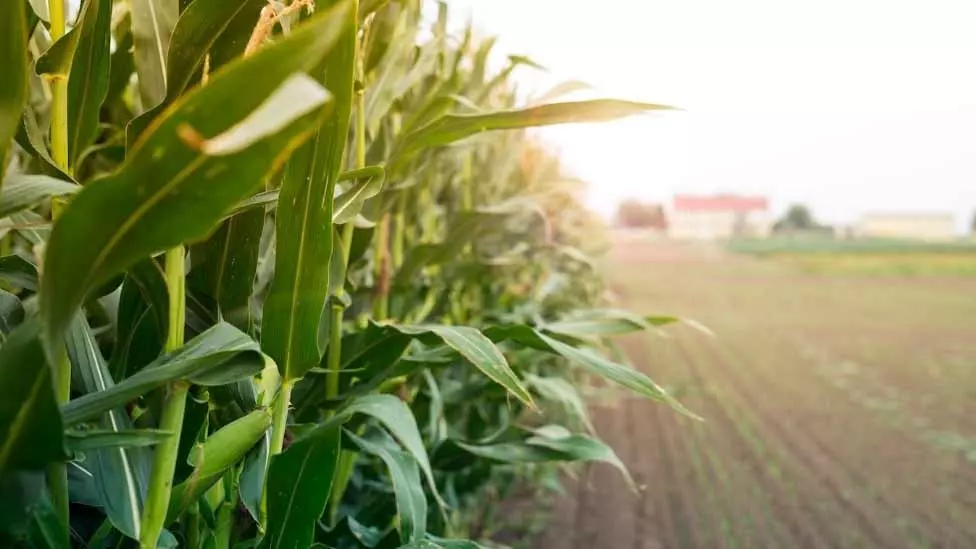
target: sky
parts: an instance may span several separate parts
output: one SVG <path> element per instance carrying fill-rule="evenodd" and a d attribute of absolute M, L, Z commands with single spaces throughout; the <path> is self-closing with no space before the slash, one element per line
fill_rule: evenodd
<path fill-rule="evenodd" d="M 624 197 L 666 202 L 676 193 L 736 192 L 766 195 L 778 213 L 794 202 L 806 203 L 823 223 L 851 223 L 866 211 L 954 212 L 960 229 L 968 225 L 976 209 L 976 31 L 976 3 L 971 0 L 735 0 L 446 0 L 457 26 L 471 18 L 481 34 L 497 36 L 499 53 L 525 54 L 548 69 L 547 74 L 528 69 L 518 71 L 519 86 L 542 91 L 565 79 L 583 80 L 593 87 L 590 97 L 612 97 L 673 105 L 682 110 L 599 124 L 550 127 L 536 133 L 560 155 L 571 172 L 590 183 L 587 200 L 595 210 L 609 216 Z"/>

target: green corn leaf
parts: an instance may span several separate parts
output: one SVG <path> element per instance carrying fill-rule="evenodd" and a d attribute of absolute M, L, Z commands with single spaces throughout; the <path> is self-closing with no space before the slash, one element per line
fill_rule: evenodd
<path fill-rule="evenodd" d="M 131 29 L 131 14 L 126 13 L 121 20 L 117 22 L 113 30 L 116 47 L 110 58 L 109 82 L 104 104 L 113 105 L 117 103 L 128 86 L 132 75 L 135 71 L 135 64 L 132 50 L 134 41 Z"/>
<path fill-rule="evenodd" d="M 256 24 L 260 18 L 260 12 L 268 3 L 261 4 L 251 0 L 245 0 L 237 14 L 228 20 L 224 29 L 213 43 L 209 50 L 211 70 L 215 70 L 241 56 L 245 51 L 247 44 Z M 188 52 L 188 56 L 197 55 L 193 52 Z M 209 25 L 214 22 L 203 22 Z"/>
<path fill-rule="evenodd" d="M 208 437 L 202 444 L 197 444 L 191 452 L 188 462 L 195 467 L 187 480 L 173 487 L 168 513 L 168 520 L 175 520 L 191 503 L 195 502 L 221 478 L 227 470 L 243 459 L 251 448 L 261 440 L 271 425 L 272 417 L 270 409 L 260 408 L 222 427 Z"/>
<path fill-rule="evenodd" d="M 397 329 L 393 326 L 370 322 L 365 330 L 344 336 L 342 344 L 341 366 L 343 370 L 362 370 L 367 372 L 376 371 L 396 362 L 407 348 L 413 336 Z"/>
<path fill-rule="evenodd" d="M 585 401 L 573 384 L 561 377 L 539 376 L 531 373 L 526 376 L 526 385 L 543 399 L 560 404 L 583 424 L 590 433 L 595 433 L 595 428 L 590 420 Z"/>
<path fill-rule="evenodd" d="M 67 431 L 65 441 L 71 450 L 86 452 L 86 465 L 91 473 L 93 486 L 101 506 L 114 527 L 131 538 L 138 539 L 151 464 L 151 456 L 143 446 L 157 443 L 164 437 L 173 434 L 152 430 L 145 432 L 134 430 L 125 410 L 121 406 L 107 411 L 102 417 L 98 431 Z M 89 326 L 83 315 L 77 314 L 66 337 L 66 347 L 72 366 L 72 373 L 80 380 L 79 384 L 86 394 L 97 395 L 116 386 L 110 374 Z"/>
<path fill-rule="evenodd" d="M 473 444 L 449 439 L 433 453 L 432 458 L 438 469 L 451 470 L 457 468 L 469 467 L 473 461 L 472 456 L 492 461 L 507 463 L 545 463 L 563 461 L 565 456 L 562 452 L 541 446 L 528 445 L 523 441 L 506 442 L 491 444 Z"/>
<path fill-rule="evenodd" d="M 435 543 L 443 549 L 485 549 L 485 547 L 471 540 L 447 539 L 441 538 L 434 536 L 428 536 L 428 540 Z"/>
<path fill-rule="evenodd" d="M 49 11 L 48 13 L 49 6 L 45 0 L 28 0 L 31 10 L 36 18 L 46 23 L 50 23 Z"/>
<path fill-rule="evenodd" d="M 15 137 L 17 144 L 32 156 L 40 164 L 40 169 L 44 174 L 67 181 L 73 181 L 72 177 L 55 164 L 49 153 L 44 135 L 38 124 L 35 114 L 31 109 L 24 109 L 22 123 L 17 129 Z"/>
<path fill-rule="evenodd" d="M 171 100 L 179 96 L 190 86 L 194 73 L 202 67 L 206 55 L 218 39 L 235 38 L 246 42 L 248 36 L 240 33 L 232 37 L 224 37 L 223 34 L 233 20 L 240 14 L 246 14 L 252 17 L 252 25 L 257 22 L 257 16 L 263 6 L 267 5 L 267 0 L 213 0 L 201 2 L 193 2 L 181 13 L 173 31 L 167 55 L 167 99 Z"/>
<path fill-rule="evenodd" d="M 130 0 L 131 26 L 134 42 L 134 59 L 137 72 L 142 103 L 145 109 L 153 108 L 165 99 L 167 88 L 167 54 L 173 32 L 179 16 L 179 0 Z"/>
<path fill-rule="evenodd" d="M 654 382 L 644 374 L 632 368 L 612 362 L 589 349 L 578 348 L 539 332 L 537 337 L 547 344 L 550 349 L 582 367 L 590 372 L 618 383 L 641 395 L 664 402 L 679 412 L 695 419 L 701 419 L 668 394 L 666 390 Z"/>
<path fill-rule="evenodd" d="M 256 375 L 264 368 L 264 358 L 258 350 L 257 343 L 241 331 L 226 323 L 220 323 L 188 342 L 178 350 L 161 357 L 135 374 L 114 386 L 100 392 L 82 396 L 71 401 L 63 407 L 62 414 L 65 425 L 74 425 L 133 400 L 154 389 L 174 380 L 186 380 L 203 385 L 221 385 Z"/>
<path fill-rule="evenodd" d="M 290 446 L 286 451 L 272 458 L 268 473 L 267 496 L 268 525 L 261 547 L 265 549 L 294 549 L 312 546 L 313 536 L 316 525 L 325 509 L 336 473 L 341 441 L 341 424 L 334 422 L 316 430 L 311 436 Z"/>
<path fill-rule="evenodd" d="M 230 218 L 252 209 L 268 206 L 276 207 L 280 196 L 280 190 L 273 190 L 263 191 L 243 200 L 236 205 L 228 212 L 227 217 Z M 359 179 L 365 177 L 385 177 L 385 169 L 381 166 L 369 166 L 365 168 L 345 171 L 339 174 L 337 182 L 341 182 Z M 375 179 L 370 179 L 361 183 L 365 185 L 376 185 Z M 336 197 L 335 205 L 339 203 L 341 195 Z M 351 195 L 344 200 L 348 201 L 354 197 Z"/>
<path fill-rule="evenodd" d="M 280 195 L 280 190 L 270 190 L 258 193 L 240 202 L 229 212 L 228 216 L 233 216 L 254 208 L 262 208 L 266 206 L 276 206 Z"/>
<path fill-rule="evenodd" d="M 134 448 L 154 446 L 173 436 L 172 432 L 156 429 L 130 429 L 118 431 L 107 429 L 69 430 L 65 431 L 65 444 L 67 449 L 74 452 L 89 452 L 93 450 Z"/>
<path fill-rule="evenodd" d="M 241 500 L 247 510 L 263 531 L 265 525 L 260 522 L 264 519 L 261 507 L 270 456 L 271 433 L 267 430 L 257 445 L 248 452 L 239 479 L 239 492 Z M 259 395 L 259 385 L 253 380 L 245 380 L 238 383 L 238 388 L 243 399 L 247 400 L 248 406 L 257 407 L 260 400 L 263 405 L 271 405 L 271 399 L 264 395 Z M 276 368 L 269 363 L 262 373 L 262 377 L 272 374 L 277 374 Z M 266 394 L 273 394 L 274 390 L 266 388 Z"/>
<path fill-rule="evenodd" d="M 0 82 L 0 182 L 2 184 L 8 145 L 18 130 L 24 106 L 28 98 L 27 45 L 28 34 L 24 1 L 7 1 L 0 10 L 0 65 L 3 69 L 4 76 Z"/>
<path fill-rule="evenodd" d="M 582 435 L 571 433 L 562 426 L 554 425 L 548 425 L 535 430 L 533 435 L 526 440 L 527 444 L 557 451 L 565 455 L 568 461 L 598 461 L 607 463 L 613 466 L 621 472 L 631 489 L 636 491 L 636 486 L 628 470 L 611 448 L 601 441 Z"/>
<path fill-rule="evenodd" d="M 115 326 L 116 330 L 115 339 L 116 343 L 109 364 L 109 370 L 116 379 L 125 379 L 157 358 L 162 350 L 167 333 L 169 296 L 161 266 L 152 258 L 146 258 L 130 268 L 125 275 L 119 297 Z"/>
<path fill-rule="evenodd" d="M 606 99 L 572 102 L 556 103 L 512 110 L 487 113 L 446 115 L 410 132 L 399 140 L 403 143 L 397 157 L 397 163 L 420 150 L 427 148 L 446 145 L 481 132 L 492 130 L 514 129 L 571 123 L 605 121 L 617 119 L 650 111 L 672 109 L 667 106 L 654 104 Z"/>
<path fill-rule="evenodd" d="M 207 136 L 219 136 L 269 102 L 275 104 L 277 92 L 304 78 L 295 73 L 314 66 L 335 42 L 342 17 L 348 12 L 344 6 L 318 14 L 283 40 L 215 73 L 207 86 L 189 92 L 167 108 L 127 154 L 126 162 L 119 171 L 86 185 L 59 219 L 49 241 L 44 265 L 53 272 L 73 272 L 77 276 L 45 278 L 39 306 L 49 350 L 54 349 L 68 321 L 88 290 L 146 256 L 206 235 L 231 207 L 253 192 L 254 188 L 281 165 L 293 149 L 305 139 L 320 117 L 321 94 L 306 98 L 310 113 L 291 122 L 285 129 L 264 138 L 240 153 L 211 157 L 200 153 L 200 143 L 187 143 L 187 132 Z"/>
<path fill-rule="evenodd" d="M 446 470 L 462 469 L 470 467 L 474 457 L 504 463 L 544 463 L 557 462 L 598 461 L 610 464 L 619 470 L 633 490 L 635 487 L 627 469 L 612 450 L 601 441 L 582 435 L 571 433 L 562 426 L 550 425 L 536 429 L 520 439 L 490 444 L 476 444 L 450 439 L 437 448 L 432 457 L 436 467 Z"/>
<path fill-rule="evenodd" d="M 82 464 L 79 460 L 67 462 L 67 472 L 69 488 L 69 495 L 72 502 L 81 504 L 92 507 L 99 508 L 103 506 L 102 501 L 95 486 L 92 473 L 87 467 L 88 464 Z M 115 529 L 107 518 L 108 528 Z M 65 436 L 72 430 L 68 429 Z"/>
<path fill-rule="evenodd" d="M 385 182 L 385 172 L 382 166 L 372 166 L 355 171 L 354 179 L 363 179 L 335 198 L 333 214 L 333 223 L 340 224 L 351 222 L 362 210 L 365 201 L 377 195 L 382 189 Z M 349 174 L 353 172 L 347 172 L 341 175 Z"/>
<path fill-rule="evenodd" d="M 347 514 L 336 523 L 333 527 L 320 529 L 317 536 L 320 541 L 312 545 L 312 549 L 331 549 L 335 543 L 340 543 L 344 539 L 355 539 L 360 547 L 378 549 L 386 547 L 394 547 L 399 544 L 399 537 L 395 529 L 370 526 L 364 524 L 351 515 Z M 350 441 L 345 447 L 354 447 Z"/>
<path fill-rule="evenodd" d="M 510 340 L 528 347 L 558 354 L 571 362 L 596 375 L 618 383 L 640 395 L 666 403 L 678 412 L 695 419 L 701 419 L 673 398 L 666 390 L 642 373 L 630 367 L 613 362 L 586 348 L 578 348 L 525 325 L 506 325 L 502 326 L 493 326 L 485 330 L 485 335 L 495 343 Z"/>
<path fill-rule="evenodd" d="M 309 73 L 323 84 L 333 95 L 333 109 L 320 125 L 313 139 L 297 150 L 285 167 L 279 202 L 289 205 L 289 215 L 276 215 L 276 235 L 275 274 L 265 301 L 262 324 L 262 347 L 278 364 L 285 382 L 298 379 L 319 361 L 317 338 L 320 317 L 329 292 L 330 266 L 333 242 L 332 217 L 335 185 L 343 163 L 351 109 L 356 35 L 356 11 L 348 1 L 328 2 L 330 12 L 337 14 L 339 41 L 322 63 L 309 68 Z"/>
<path fill-rule="evenodd" d="M 44 175 L 37 175 L 15 174 L 6 181 L 0 193 L 0 218 L 6 217 L 16 212 L 36 206 L 53 196 L 58 196 L 77 192 L 81 187 L 62 180 Z"/>
<path fill-rule="evenodd" d="M 582 339 L 620 335 L 642 330 L 652 330 L 657 327 L 681 321 L 677 317 L 637 315 L 628 311 L 609 309 L 596 309 L 585 311 L 578 311 L 564 319 L 556 322 L 548 323 L 544 326 L 545 331 Z"/>
<path fill-rule="evenodd" d="M 300 442 L 308 438 L 315 438 L 319 432 L 326 431 L 337 425 L 341 426 L 359 413 L 376 419 L 390 432 L 419 464 L 435 497 L 443 506 L 443 501 L 438 493 L 428 457 L 414 417 L 404 402 L 395 396 L 383 394 L 371 394 L 354 398 L 342 408 L 338 410 L 334 416 L 299 439 Z"/>
<path fill-rule="evenodd" d="M 81 28 L 84 24 L 76 25 L 43 53 L 34 64 L 34 71 L 38 76 L 47 75 L 56 77 L 67 78 L 71 70 L 71 65 L 75 57 L 75 52 L 78 48 L 78 39 L 81 35 Z M 78 12 L 78 21 L 85 21 L 85 15 L 93 4 L 98 3 L 85 1 Z"/>
<path fill-rule="evenodd" d="M 40 469 L 49 463 L 64 459 L 62 423 L 54 398 L 50 372 L 38 337 L 39 328 L 36 322 L 27 322 L 11 332 L 0 350 L 0 389 L 4 393 L 0 399 L 0 476 L 12 470 Z"/>
<path fill-rule="evenodd" d="M 9 474 L 0 475 L 0 547 L 43 549 L 70 549 L 66 526 L 62 523 L 55 510 L 45 484 L 44 473 L 35 471 L 22 471 Z"/>
<path fill-rule="evenodd" d="M 68 135 L 69 163 L 73 166 L 83 153 L 94 141 L 98 132 L 100 108 L 107 94 L 109 82 L 110 42 L 112 0 L 87 0 L 83 16 L 70 34 L 78 34 L 77 45 L 73 53 L 68 82 Z"/>
<path fill-rule="evenodd" d="M 5 290 L 0 290 L 0 345 L 4 342 L 9 334 L 24 321 L 25 315 L 25 309 L 20 299 L 15 295 Z"/>
<path fill-rule="evenodd" d="M 287 78 L 268 100 L 260 105 L 244 119 L 220 134 L 201 143 L 200 148 L 203 153 L 209 156 L 226 156 L 241 152 L 270 135 L 274 135 L 284 129 L 295 120 L 323 105 L 329 100 L 329 94 L 318 84 L 305 74 L 296 74 Z"/>
<path fill-rule="evenodd" d="M 222 223 L 214 234 L 204 241 L 191 246 L 191 258 L 193 266 L 188 279 L 189 288 L 196 294 L 207 296 L 217 308 L 212 314 L 233 324 L 244 331 L 249 331 L 251 326 L 250 309 L 249 304 L 259 258 L 260 244 L 265 218 L 264 211 L 253 209 L 234 216 Z"/>
<path fill-rule="evenodd" d="M 435 47 L 431 43 L 423 47 L 418 60 L 411 59 L 413 53 L 411 45 L 415 43 L 418 29 L 416 22 L 402 15 L 405 8 L 396 3 L 390 3 L 379 12 L 373 24 L 374 33 L 371 38 L 367 64 L 371 66 L 369 59 L 379 55 L 381 50 L 392 52 L 382 57 L 374 72 L 375 78 L 372 84 L 366 89 L 364 98 L 365 104 L 366 126 L 369 134 L 376 134 L 383 117 L 387 116 L 395 101 L 417 85 L 433 69 L 437 59 Z"/>
<path fill-rule="evenodd" d="M 530 407 L 535 407 L 532 397 L 492 341 L 473 328 L 460 326 L 375 324 L 371 322 L 365 331 L 343 337 L 341 371 L 356 372 L 360 382 L 341 395 L 340 399 L 362 396 L 375 389 L 388 379 L 409 374 L 429 364 L 428 360 L 400 360 L 411 340 L 417 339 L 428 345 L 443 345 L 459 354 L 493 381 L 497 383 Z M 304 417 L 316 405 L 322 402 L 322 390 L 314 384 L 309 391 L 310 395 L 296 397 L 298 417 Z"/>
<path fill-rule="evenodd" d="M 404 333 L 391 326 L 370 322 L 365 330 L 343 336 L 341 345 L 340 372 L 356 371 L 361 381 L 353 388 L 339 397 L 343 400 L 351 396 L 361 396 L 376 388 L 384 381 L 392 377 L 391 368 L 401 357 L 416 336 Z M 299 418 L 311 417 L 320 403 L 325 400 L 324 381 L 323 376 L 317 376 L 316 382 L 310 384 L 307 391 L 302 394 L 297 387 L 292 399 L 296 409 L 295 415 Z M 348 384 L 348 379 L 344 378 L 340 382 L 340 390 L 344 390 Z M 325 362 L 328 357 L 323 356 L 321 367 L 326 368 Z"/>
<path fill-rule="evenodd" d="M 36 292 L 38 285 L 38 270 L 32 259 L 19 252 L 13 254 L 0 257 L 0 279 L 5 281 L 25 290 Z"/>
<path fill-rule="evenodd" d="M 201 2 L 193 2 L 180 14 L 173 30 L 166 57 L 166 91 L 164 100 L 132 121 L 127 128 L 127 138 L 130 142 L 134 141 L 157 115 L 171 102 L 177 98 L 192 84 L 192 80 L 204 64 L 204 60 L 218 40 L 228 40 L 234 36 L 224 37 L 223 33 L 228 29 L 238 16 L 248 17 L 252 27 L 258 20 L 260 9 L 267 4 L 267 0 L 213 0 Z M 246 42 L 248 34 L 241 35 L 241 31 L 234 26 L 232 33 L 239 39 Z M 211 68 L 215 70 L 218 66 L 212 63 Z"/>
<path fill-rule="evenodd" d="M 424 267 L 434 266 L 456 260 L 465 247 L 482 232 L 494 226 L 507 214 L 506 212 L 486 211 L 461 212 L 448 221 L 447 237 L 444 242 L 433 244 L 420 244 L 411 249 L 404 262 L 397 271 L 394 278 L 394 286 L 409 286 Z"/>
<path fill-rule="evenodd" d="M 422 540 L 426 532 L 427 503 L 421 482 L 421 476 L 416 460 L 408 454 L 388 444 L 359 437 L 347 430 L 344 434 L 364 452 L 378 457 L 385 463 L 390 474 L 396 501 L 399 524 L 400 537 L 403 544 Z"/>
<path fill-rule="evenodd" d="M 399 325 L 395 327 L 402 332 L 417 335 L 427 333 L 437 336 L 442 342 L 455 350 L 468 361 L 488 377 L 506 389 L 514 396 L 531 408 L 535 406 L 529 392 L 524 386 L 499 350 L 490 339 L 474 328 L 462 326 L 422 325 L 416 327 Z"/>

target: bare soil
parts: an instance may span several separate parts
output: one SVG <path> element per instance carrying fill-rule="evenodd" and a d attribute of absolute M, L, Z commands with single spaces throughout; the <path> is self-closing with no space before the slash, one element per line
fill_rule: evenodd
<path fill-rule="evenodd" d="M 707 421 L 696 424 L 662 405 L 621 394 L 611 403 L 594 407 L 594 420 L 599 432 L 630 469 L 641 490 L 633 494 L 616 471 L 602 464 L 589 466 L 568 486 L 571 497 L 557 499 L 550 527 L 528 545 L 545 549 L 632 548 L 976 548 L 976 422 L 972 413 L 976 397 L 976 278 L 875 277 L 814 274 L 785 264 L 730 255 L 717 248 L 656 241 L 626 241 L 616 247 L 606 269 L 621 306 L 647 313 L 677 314 L 705 325 L 715 333 L 714 338 L 684 326 L 669 329 L 670 338 L 650 335 L 629 336 L 621 342 L 633 364 L 667 387 Z"/>

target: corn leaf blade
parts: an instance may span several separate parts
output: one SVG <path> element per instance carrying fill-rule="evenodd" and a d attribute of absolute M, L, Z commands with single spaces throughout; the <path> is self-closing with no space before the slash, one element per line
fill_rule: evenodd
<path fill-rule="evenodd" d="M 65 444 L 70 451 L 79 452 L 90 452 L 94 450 L 138 448 L 153 446 L 160 443 L 173 436 L 172 432 L 156 429 L 129 429 L 123 430 L 101 429 L 87 429 L 82 431 L 76 430 L 66 430 L 65 435 Z"/>
<path fill-rule="evenodd" d="M 172 100 L 184 92 L 190 85 L 193 75 L 203 64 L 207 54 L 235 18 L 240 14 L 252 14 L 253 21 L 257 22 L 257 15 L 261 8 L 267 4 L 267 0 L 212 0 L 201 2 L 193 2 L 181 13 L 173 31 L 167 55 L 167 99 Z M 248 36 L 239 36 L 237 38 L 246 40 Z"/>
<path fill-rule="evenodd" d="M 428 456 L 414 417 L 404 402 L 395 396 L 383 394 L 371 394 L 354 398 L 333 416 L 298 440 L 313 439 L 337 426 L 341 426 L 357 414 L 363 414 L 377 419 L 419 464 L 428 482 L 429 486 L 439 503 L 443 504 L 438 492 Z"/>
<path fill-rule="evenodd" d="M 317 429 L 312 436 L 294 444 L 282 453 L 272 458 L 269 469 L 267 487 L 268 526 L 261 547 L 265 549 L 312 547 L 314 529 L 325 508 L 336 475 L 342 433 L 340 424 L 331 424 L 323 428 Z"/>
<path fill-rule="evenodd" d="M 100 108 L 107 94 L 109 85 L 111 13 L 112 7 L 112 0 L 87 0 L 83 16 L 71 34 L 78 34 L 76 49 L 73 53 L 68 82 L 68 144 L 70 165 L 74 165 L 84 152 L 95 140 L 98 130 Z"/>
<path fill-rule="evenodd" d="M 0 163 L 5 161 L 8 144 L 16 133 L 28 95 L 27 51 L 28 31 L 26 27 L 27 20 L 24 1 L 7 2 L 0 10 L 0 66 L 4 67 L 4 76 L 0 84 Z M 2 183 L 4 170 L 0 169 L 0 183 Z"/>
<path fill-rule="evenodd" d="M 615 309 L 596 309 L 585 311 L 579 311 L 561 320 L 544 325 L 546 331 L 573 337 L 584 339 L 591 337 L 603 337 L 619 335 L 644 330 L 652 330 L 665 325 L 680 322 L 680 318 L 667 316 L 652 316 L 640 315 L 627 311 Z"/>
<path fill-rule="evenodd" d="M 223 222 L 210 238 L 191 247 L 194 264 L 188 280 L 189 287 L 195 292 L 209 297 L 217 308 L 213 314 L 246 331 L 252 326 L 249 304 L 259 257 L 259 248 L 265 217 L 263 210 L 253 209 L 238 214 Z"/>
<path fill-rule="evenodd" d="M 547 448 L 561 453 L 565 456 L 567 461 L 597 461 L 607 463 L 616 468 L 624 477 L 631 489 L 636 491 L 636 486 L 627 468 L 611 448 L 603 442 L 593 438 L 578 434 L 573 434 L 561 426 L 549 425 L 535 429 L 533 436 L 526 439 L 526 443 L 533 446 Z"/>
<path fill-rule="evenodd" d="M 165 99 L 167 87 L 167 54 L 173 32 L 179 17 L 179 0 L 133 0 L 130 2 L 131 24 L 134 43 L 134 60 L 137 71 L 142 102 L 146 109 L 153 108 Z"/>
<path fill-rule="evenodd" d="M 529 407 L 535 406 L 531 395 L 511 368 L 504 356 L 491 340 L 473 327 L 434 325 L 406 326 L 400 325 L 395 328 L 405 333 L 421 334 L 426 333 L 434 334 L 445 344 L 452 348 L 490 379 L 500 385 Z"/>
<path fill-rule="evenodd" d="M 16 470 L 39 469 L 51 462 L 62 460 L 65 456 L 63 446 L 62 421 L 55 402 L 50 372 L 38 339 L 38 325 L 34 322 L 27 322 L 11 332 L 0 350 L 0 386 L 4 394 L 0 401 L 0 474 Z"/>
<path fill-rule="evenodd" d="M 78 305 L 91 288 L 150 254 L 205 236 L 232 206 L 253 192 L 256 186 L 286 160 L 292 150 L 305 139 L 319 118 L 318 108 L 241 152 L 227 156 L 208 157 L 186 142 L 187 128 L 206 136 L 218 135 L 245 118 L 295 74 L 316 64 L 334 44 L 342 10 L 331 10 L 318 15 L 283 40 L 225 68 L 214 75 L 209 84 L 183 96 L 162 113 L 128 153 L 124 166 L 117 172 L 86 185 L 57 222 L 47 248 L 45 265 L 54 272 L 73 272 L 78 276 L 45 278 L 40 305 L 48 348 L 53 349 Z"/>
<path fill-rule="evenodd" d="M 630 367 L 610 361 L 589 349 L 575 347 L 540 331 L 525 325 L 503 325 L 489 327 L 484 334 L 495 343 L 509 340 L 528 347 L 557 354 L 567 359 L 571 362 L 594 374 L 615 382 L 642 396 L 666 403 L 678 412 L 695 419 L 701 419 L 672 397 L 666 390 L 642 373 Z"/>
<path fill-rule="evenodd" d="M 612 120 L 656 110 L 668 110 L 672 107 L 661 105 L 608 99 L 555 103 L 511 110 L 485 113 L 444 115 L 425 125 L 412 131 L 402 138 L 403 144 L 399 160 L 423 149 L 446 145 L 459 140 L 485 131 L 526 128 L 561 124 Z"/>
<path fill-rule="evenodd" d="M 70 448 L 80 451 L 86 451 L 87 463 L 99 501 L 112 525 L 127 536 L 138 540 L 141 526 L 141 517 L 146 497 L 151 461 L 151 457 L 145 448 L 131 448 L 126 446 L 143 446 L 147 444 L 132 444 L 132 423 L 122 406 L 106 411 L 99 421 L 104 434 L 81 433 L 73 434 L 69 430 L 66 441 Z M 101 354 L 87 321 L 79 313 L 73 321 L 66 340 L 67 351 L 72 365 L 72 370 L 86 394 L 95 395 L 116 386 Z M 159 442 L 159 436 L 151 437 L 149 443 Z"/>
<path fill-rule="evenodd" d="M 186 380 L 203 385 L 221 385 L 256 375 L 264 368 L 264 358 L 258 350 L 257 343 L 244 333 L 227 323 L 220 323 L 188 342 L 178 350 L 161 357 L 151 364 L 116 385 L 92 394 L 88 394 L 72 400 L 61 409 L 64 423 L 70 426 L 97 416 L 104 412 L 122 405 L 172 380 Z"/>
<path fill-rule="evenodd" d="M 38 161 L 42 172 L 47 175 L 67 181 L 75 181 L 64 170 L 56 165 L 49 153 L 44 136 L 39 126 L 34 112 L 30 109 L 24 109 L 22 123 L 17 129 L 15 137 L 16 143 Z"/>
<path fill-rule="evenodd" d="M 25 317 L 25 310 L 23 304 L 17 296 L 4 290 L 0 290 L 0 345 L 4 342 L 9 334 L 18 326 L 22 323 Z"/>
<path fill-rule="evenodd" d="M 38 205 L 51 197 L 74 193 L 80 190 L 79 186 L 45 175 L 37 175 L 15 174 L 6 181 L 4 186 L 0 192 L 0 218 L 6 217 L 12 214 Z"/>
<path fill-rule="evenodd" d="M 421 476 L 416 460 L 408 454 L 381 442 L 373 441 L 346 431 L 345 435 L 365 453 L 379 457 L 387 467 L 392 482 L 399 520 L 399 530 L 402 543 L 421 541 L 426 533 L 427 511 L 427 503 L 421 482 Z"/>
<path fill-rule="evenodd" d="M 320 317 L 328 295 L 333 241 L 332 225 L 334 189 L 343 163 L 352 102 L 355 47 L 356 13 L 349 2 L 332 2 L 331 10 L 339 15 L 340 25 L 338 43 L 323 62 L 308 71 L 333 94 L 333 109 L 318 128 L 316 135 L 294 153 L 286 166 L 280 192 L 279 204 L 287 205 L 290 214 L 276 216 L 276 233 L 275 274 L 265 303 L 262 324 L 262 347 L 278 364 L 285 382 L 298 379 L 319 361 L 317 338 Z"/>
<path fill-rule="evenodd" d="M 40 472 L 24 471 L 0 476 L 0 543 L 5 547 L 28 547 L 42 549 L 71 549 L 66 533 L 67 526 L 62 523 L 55 510 L 48 492 L 45 488 L 44 474 Z"/>

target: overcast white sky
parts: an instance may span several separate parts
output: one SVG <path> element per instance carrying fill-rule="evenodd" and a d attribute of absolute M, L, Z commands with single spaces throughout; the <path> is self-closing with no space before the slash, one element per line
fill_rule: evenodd
<path fill-rule="evenodd" d="M 595 209 L 609 214 L 625 196 L 665 201 L 676 192 L 744 192 L 768 195 L 779 211 L 795 200 L 807 203 L 827 222 L 854 221 L 865 210 L 953 211 L 961 228 L 968 223 L 976 207 L 976 3 L 972 0 L 649 0 L 447 0 L 459 23 L 471 16 L 482 33 L 498 36 L 501 51 L 528 55 L 551 70 L 547 76 L 521 72 L 525 84 L 539 88 L 564 79 L 581 79 L 595 86 L 600 95 L 672 104 L 684 111 L 597 125 L 555 127 L 540 131 L 544 139 L 560 151 L 569 168 L 591 183 L 590 201 Z"/>

